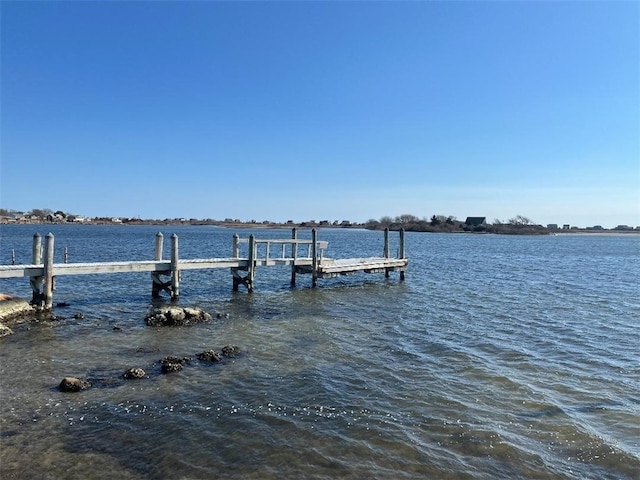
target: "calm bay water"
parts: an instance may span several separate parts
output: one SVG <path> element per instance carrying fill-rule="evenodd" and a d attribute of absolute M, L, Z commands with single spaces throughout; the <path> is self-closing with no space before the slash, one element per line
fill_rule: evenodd
<path fill-rule="evenodd" d="M 3 479 L 42 478 L 60 479 L 358 478 L 464 478 L 640 479 L 640 237 L 635 235 L 581 235 L 522 237 L 407 233 L 409 265 L 405 282 L 377 274 L 320 281 L 320 288 L 310 289 L 310 277 L 300 275 L 297 289 L 289 289 L 287 268 L 258 268 L 255 293 L 232 293 L 229 270 L 183 272 L 179 304 L 231 315 L 205 324 L 176 328 L 148 328 L 143 320 L 151 305 L 149 273 L 58 277 L 54 302 L 69 302 L 69 308 L 54 308 L 54 313 L 67 318 L 54 322 L 32 321 L 14 325 L 15 335 L 0 340 L 0 475 Z M 55 233 L 57 262 L 67 246 L 70 262 L 152 259 L 156 227 L 114 226 L 1 226 L 0 231 L 0 263 L 10 263 L 13 248 L 19 263 L 30 263 L 32 234 Z M 181 258 L 230 257 L 233 230 L 204 227 L 169 227 L 162 233 L 179 235 Z M 382 253 L 382 232 L 321 229 L 320 239 L 329 241 L 329 257 L 378 256 Z M 239 345 L 244 354 L 212 365 L 193 360 L 182 372 L 160 376 L 157 361 L 167 355 L 187 356 L 229 344 Z M 89 377 L 98 385 L 84 392 L 64 395 L 56 387 L 64 376 Z M 27 279 L 0 280 L 0 291 L 31 297 Z M 141 367 L 152 373 L 150 379 L 126 382 L 118 377 L 129 367 Z M 262 238 L 287 238 L 289 230 L 254 230 L 237 232 Z M 75 312 L 85 313 L 85 319 L 73 319 Z"/>

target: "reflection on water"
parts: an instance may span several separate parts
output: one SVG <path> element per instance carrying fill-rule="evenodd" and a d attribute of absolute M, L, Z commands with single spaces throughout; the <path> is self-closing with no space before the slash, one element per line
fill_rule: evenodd
<path fill-rule="evenodd" d="M 407 249 L 411 261 L 406 282 L 365 275 L 321 282 L 320 288 L 310 289 L 304 276 L 295 290 L 288 289 L 288 269 L 258 269 L 256 293 L 232 293 L 229 271 L 184 272 L 180 304 L 230 315 L 205 324 L 176 328 L 149 328 L 142 321 L 150 306 L 150 278 L 141 274 L 59 278 L 56 300 L 71 303 L 55 313 L 67 318 L 56 322 L 33 321 L 15 325 L 16 334 L 0 341 L 1 402 L 0 463 L 2 478 L 453 478 L 640 478 L 638 324 L 640 306 L 636 297 L 640 262 L 637 243 L 632 236 L 505 237 L 462 235 L 407 234 Z M 67 242 L 76 261 L 86 261 L 97 251 L 126 259 L 152 256 L 155 228 L 58 226 L 56 241 Z M 382 241 L 380 232 L 326 230 L 320 238 L 329 240 L 329 256 L 379 255 Z M 233 232 L 227 229 L 179 228 L 182 256 L 194 258 L 204 249 L 214 256 L 227 256 Z M 196 353 L 229 344 L 238 344 L 244 354 L 215 363 L 198 361 Z M 75 394 L 63 394 L 55 387 L 68 375 L 93 379 L 94 388 Z M 168 355 L 194 357 L 181 372 L 160 375 L 158 360 Z M 31 227 L 2 227 L 3 246 L 30 242 Z M 125 382 L 120 376 L 129 367 L 143 367 L 150 375 L 149 379 Z M 27 296 L 28 281 L 3 281 L 2 290 Z M 256 236 L 287 237 L 288 231 L 257 230 Z M 85 319 L 73 319 L 74 312 L 84 312 Z"/>

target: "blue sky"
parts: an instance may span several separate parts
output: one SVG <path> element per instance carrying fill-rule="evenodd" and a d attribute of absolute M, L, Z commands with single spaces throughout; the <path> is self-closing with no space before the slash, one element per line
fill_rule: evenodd
<path fill-rule="evenodd" d="M 460 1 L 186 2 L 23 2 L 1 1 L 1 130 L 0 207 L 19 210 L 46 208 L 90 216 L 232 218 L 281 221 L 319 219 L 359 221 L 408 213 L 422 218 L 437 214 L 505 220 L 521 213 L 540 223 L 570 223 L 578 226 L 640 224 L 640 3 L 633 1 L 579 2 Z"/>

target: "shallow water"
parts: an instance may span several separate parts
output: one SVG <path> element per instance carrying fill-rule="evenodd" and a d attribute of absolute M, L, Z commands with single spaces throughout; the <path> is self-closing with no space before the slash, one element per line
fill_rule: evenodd
<path fill-rule="evenodd" d="M 228 313 L 230 317 L 188 327 L 152 329 L 143 323 L 151 302 L 149 273 L 58 277 L 54 301 L 71 304 L 54 312 L 67 318 L 54 322 L 33 320 L 14 326 L 15 335 L 0 340 L 1 416 L 0 474 L 4 478 L 154 478 L 382 478 L 562 478 L 623 479 L 640 478 L 640 304 L 639 298 L 640 237 L 633 235 L 578 235 L 531 237 L 407 233 L 407 252 L 410 262 L 405 282 L 379 275 L 362 275 L 320 281 L 320 288 L 311 289 L 309 276 L 299 276 L 297 289 L 289 289 L 287 268 L 258 268 L 255 293 L 231 293 L 231 276 L 227 270 L 183 272 L 179 304 Z M 152 259 L 156 227 L 46 226 L 55 234 L 57 262 L 67 246 L 70 261 Z M 163 233 L 179 235 L 181 258 L 230 256 L 233 230 L 205 227 L 173 227 Z M 319 238 L 330 242 L 326 255 L 336 258 L 382 254 L 381 232 L 322 229 Z M 14 248 L 18 262 L 29 263 L 34 226 L 0 226 L 0 263 L 9 263 Z M 229 344 L 239 345 L 244 354 L 212 365 L 196 360 L 195 353 Z M 56 387 L 65 375 L 91 378 L 95 387 L 76 394 L 62 394 Z M 161 376 L 157 360 L 168 355 L 195 357 L 181 372 Z M 27 279 L 0 280 L 0 291 L 30 297 Z M 149 371 L 150 379 L 124 382 L 120 375 L 134 365 Z M 289 230 L 238 231 L 262 238 L 287 238 Z M 76 311 L 86 314 L 83 320 L 71 318 Z"/>

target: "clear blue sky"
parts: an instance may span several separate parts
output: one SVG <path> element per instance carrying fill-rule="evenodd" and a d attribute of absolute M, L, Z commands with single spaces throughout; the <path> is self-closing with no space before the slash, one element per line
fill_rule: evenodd
<path fill-rule="evenodd" d="M 1 124 L 0 207 L 18 210 L 45 208 L 90 216 L 232 218 L 279 221 L 320 219 L 359 221 L 408 213 L 423 218 L 436 214 L 506 219 L 522 214 L 540 223 L 569 223 L 580 226 L 640 225 L 640 3 L 635 1 L 347 2 L 164 2 L 1 1 Z"/>

